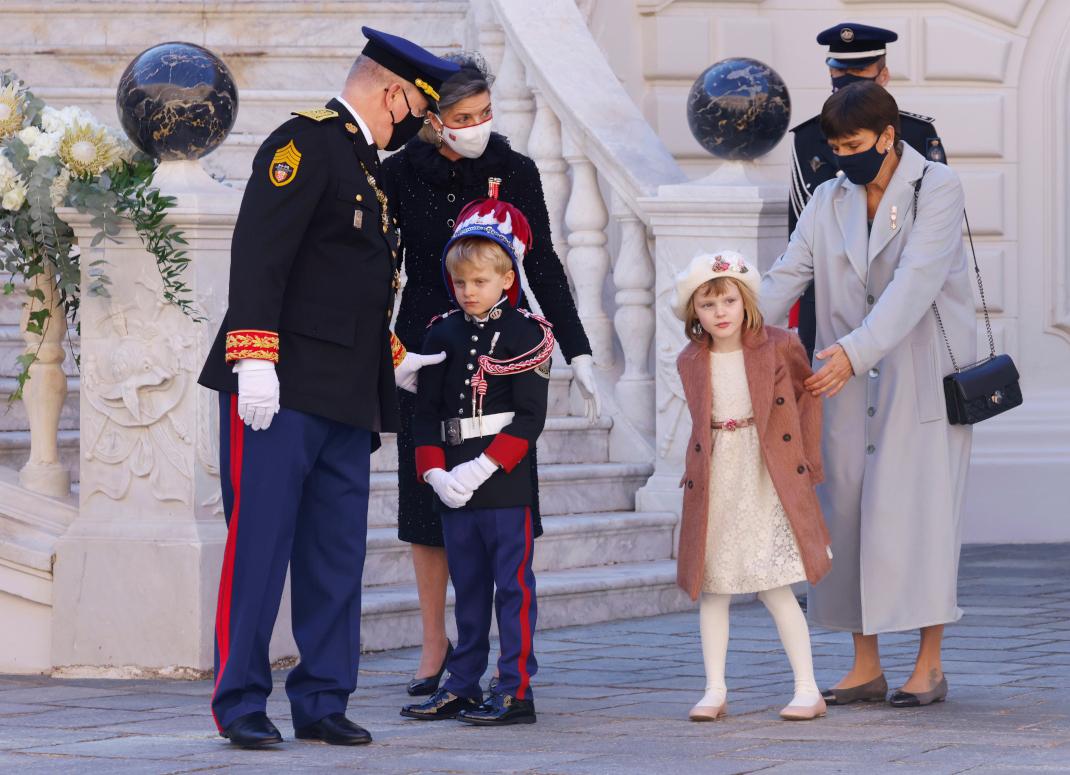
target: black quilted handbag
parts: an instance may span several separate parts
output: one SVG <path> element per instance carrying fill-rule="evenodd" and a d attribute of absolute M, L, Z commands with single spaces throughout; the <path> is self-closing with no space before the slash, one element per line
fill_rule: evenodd
<path fill-rule="evenodd" d="M 1008 354 L 997 355 L 980 271 L 967 218 L 964 213 L 976 277 L 981 299 L 989 347 L 989 357 L 970 365 L 960 367 L 956 360 L 935 302 L 931 305 L 955 372 L 944 377 L 943 384 L 949 424 L 972 425 L 1005 412 L 1022 404 L 1023 399 L 1019 383 L 1019 372 Z M 918 197 L 924 173 L 915 186 L 913 208 L 916 220 Z"/>

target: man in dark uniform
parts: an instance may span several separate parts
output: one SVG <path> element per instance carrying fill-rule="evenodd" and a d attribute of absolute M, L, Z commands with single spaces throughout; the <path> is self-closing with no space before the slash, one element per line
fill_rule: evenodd
<path fill-rule="evenodd" d="M 821 32 L 817 37 L 818 44 L 829 46 L 827 61 L 834 91 L 857 80 L 870 80 L 885 87 L 891 78 L 886 63 L 886 44 L 897 40 L 898 35 L 893 31 L 871 26 L 851 23 L 842 23 Z M 801 212 L 818 186 L 836 176 L 838 169 L 836 159 L 820 130 L 818 115 L 791 129 L 794 135 L 789 196 L 789 236 L 794 230 Z M 900 110 L 900 137 L 929 160 L 947 163 L 943 146 L 930 117 Z M 812 283 L 798 303 L 797 315 L 792 315 L 792 324 L 798 326 L 800 336 L 809 356 L 813 357 L 816 333 L 814 287 Z"/>
<path fill-rule="evenodd" d="M 216 613 L 214 717 L 220 733 L 242 747 L 261 747 L 283 739 L 264 711 L 272 685 L 268 649 L 288 566 L 291 572 L 293 634 L 301 657 L 286 683 L 296 737 L 349 745 L 369 743 L 370 734 L 344 716 L 349 696 L 355 690 L 360 647 L 361 581 L 366 545 L 370 453 L 378 446 L 378 433 L 397 429 L 396 384 L 410 384 L 427 356 L 407 355 L 390 333 L 389 320 L 398 286 L 396 225 L 380 186 L 377 148 L 397 149 L 418 131 L 442 81 L 458 68 L 403 39 L 364 27 L 368 43 L 351 70 L 342 94 L 323 108 L 301 111 L 270 134 L 255 156 L 233 236 L 228 309 L 200 377 L 200 384 L 219 392 L 221 483 L 228 528 Z"/>
<path fill-rule="evenodd" d="M 404 707 L 401 715 L 426 721 L 453 718 L 484 727 L 536 722 L 530 682 L 537 668 L 532 646 L 537 610 L 533 569 L 532 479 L 530 454 L 545 423 L 553 337 L 548 322 L 515 307 L 519 300 L 519 263 L 530 244 L 530 230 L 524 216 L 507 203 L 488 198 L 469 204 L 458 217 L 458 226 L 445 251 L 445 279 L 460 309 L 433 321 L 425 341 L 424 352 L 447 351 L 445 363 L 427 367 L 420 380 L 414 426 L 418 477 L 432 486 L 439 499 L 449 572 L 455 589 L 458 642 L 447 663 L 450 678 L 425 702 Z M 498 684 L 484 703 L 480 680 L 488 664 L 491 617 L 496 610 L 501 648 Z"/>

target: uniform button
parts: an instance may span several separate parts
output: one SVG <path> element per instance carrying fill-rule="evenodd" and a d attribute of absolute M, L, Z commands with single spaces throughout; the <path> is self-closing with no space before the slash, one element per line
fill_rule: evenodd
<path fill-rule="evenodd" d="M 470 355 L 476 355 L 477 351 L 477 350 L 473 348 L 473 349 L 470 350 Z"/>
<path fill-rule="evenodd" d="M 879 369 L 875 368 L 871 368 L 868 373 L 869 377 L 872 378 L 877 378 L 879 375 Z"/>
<path fill-rule="evenodd" d="M 456 201 L 456 195 L 453 193 L 449 193 L 446 197 L 448 202 L 452 203 Z"/>
<path fill-rule="evenodd" d="M 694 450 L 697 452 L 700 452 L 701 450 L 701 445 L 699 444 L 695 444 Z"/>
<path fill-rule="evenodd" d="M 478 335 L 472 335 L 470 340 L 477 343 L 479 338 Z"/>
<path fill-rule="evenodd" d="M 775 400 L 777 405 L 782 405 L 785 403 L 785 399 L 783 397 L 779 397 Z"/>
<path fill-rule="evenodd" d="M 392 258 L 395 258 L 395 260 L 397 256 L 397 252 L 396 250 L 392 250 L 391 252 Z"/>
<path fill-rule="evenodd" d="M 875 451 L 875 445 L 869 444 L 866 449 L 868 455 L 869 454 L 873 454 Z"/>
<path fill-rule="evenodd" d="M 478 323 L 478 328 L 482 329 L 486 326 L 485 325 L 484 323 Z"/>
<path fill-rule="evenodd" d="M 790 434 L 784 434 L 783 437 L 783 441 L 786 442 L 790 442 L 792 438 Z"/>
<path fill-rule="evenodd" d="M 688 480 L 687 483 L 687 487 L 688 489 L 692 489 L 693 487 L 693 482 L 692 480 Z"/>
<path fill-rule="evenodd" d="M 397 218 L 395 217 L 391 219 L 393 220 L 392 221 L 395 226 L 398 222 Z"/>
<path fill-rule="evenodd" d="M 454 219 L 453 218 L 449 218 L 446 222 L 448 226 L 452 229 L 454 227 L 455 223 Z"/>
<path fill-rule="evenodd" d="M 460 393 L 459 396 L 459 398 L 463 399 L 466 397 L 464 393 Z M 466 383 L 467 385 L 467 380 Z"/>
<path fill-rule="evenodd" d="M 873 295 L 868 295 L 867 298 L 867 303 L 871 305 L 875 304 L 875 299 Z"/>
<path fill-rule="evenodd" d="M 466 365 L 467 370 L 471 371 L 475 369 L 474 368 L 473 364 L 470 363 Z"/>
<path fill-rule="evenodd" d="M 875 407 L 869 407 L 867 410 L 867 414 L 870 418 L 871 417 L 875 416 L 876 411 Z"/>
<path fill-rule="evenodd" d="M 359 202 L 363 201 L 363 197 L 362 194 L 357 193 L 359 194 L 356 194 L 355 199 L 358 203 Z"/>
<path fill-rule="evenodd" d="M 464 413 L 464 409 L 463 407 L 458 410 L 459 415 L 463 415 Z"/>
<path fill-rule="evenodd" d="M 799 475 L 804 474 L 806 470 L 805 466 L 799 465 L 796 470 Z"/>

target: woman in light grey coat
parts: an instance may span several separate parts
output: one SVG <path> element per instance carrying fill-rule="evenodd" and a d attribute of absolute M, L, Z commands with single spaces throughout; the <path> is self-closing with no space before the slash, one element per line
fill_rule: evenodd
<path fill-rule="evenodd" d="M 952 371 L 949 346 L 960 364 L 974 362 L 976 327 L 970 269 L 962 238 L 964 195 L 956 174 L 943 164 L 929 162 L 898 138 L 898 109 L 893 98 L 877 84 L 862 81 L 835 92 L 824 105 L 820 122 L 844 174 L 820 186 L 806 207 L 785 251 L 764 278 L 761 288 L 761 310 L 769 321 L 781 321 L 812 279 L 816 287 L 817 361 L 824 363 L 806 387 L 826 398 L 823 428 L 824 484 L 817 489 L 832 539 L 833 569 L 809 594 L 809 614 L 813 624 L 854 633 L 855 658 L 852 670 L 824 696 L 832 704 L 884 699 L 887 692 L 878 650 L 878 633 L 921 628 L 921 646 L 912 676 L 888 701 L 899 707 L 923 705 L 945 698 L 947 689 L 940 658 L 943 624 L 958 620 L 957 575 L 961 536 L 961 514 L 971 441 L 970 427 L 948 425 L 941 378 Z M 947 333 L 946 343 L 937 324 L 934 301 Z"/>

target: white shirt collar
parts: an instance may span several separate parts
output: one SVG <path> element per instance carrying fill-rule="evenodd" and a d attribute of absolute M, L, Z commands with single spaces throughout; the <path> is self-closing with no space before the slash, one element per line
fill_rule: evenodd
<path fill-rule="evenodd" d="M 370 130 L 365 122 L 357 112 L 341 95 L 335 98 L 348 110 L 360 129 L 366 141 L 370 144 L 374 144 L 374 140 Z"/>

